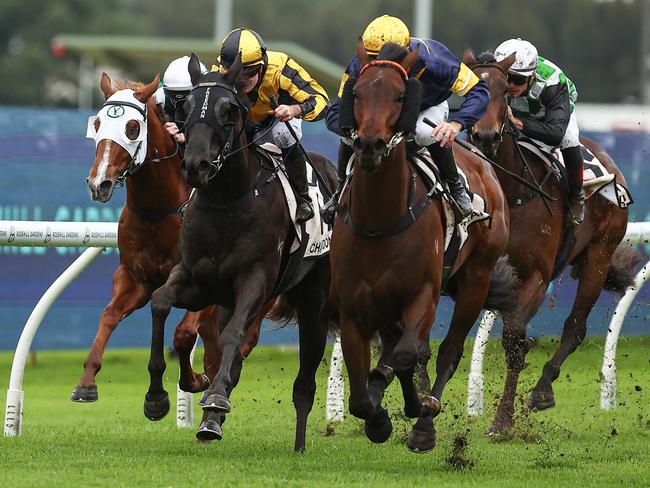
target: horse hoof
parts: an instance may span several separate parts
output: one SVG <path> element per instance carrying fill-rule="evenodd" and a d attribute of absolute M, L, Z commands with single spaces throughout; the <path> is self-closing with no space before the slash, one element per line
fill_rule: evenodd
<path fill-rule="evenodd" d="M 421 395 L 420 399 L 422 403 L 422 413 L 418 416 L 422 417 L 429 416 L 434 417 L 438 416 L 441 410 L 441 404 L 439 400 L 434 397 L 430 395 Z"/>
<path fill-rule="evenodd" d="M 98 393 L 97 386 L 76 386 L 71 395 L 70 399 L 75 402 L 84 403 L 94 402 L 98 401 Z"/>
<path fill-rule="evenodd" d="M 535 411 L 539 411 L 551 408 L 555 406 L 554 394 L 552 390 L 544 391 L 532 390 L 528 403 L 529 409 Z"/>
<path fill-rule="evenodd" d="M 221 440 L 223 437 L 223 433 L 221 427 L 216 420 L 206 420 L 201 423 L 199 428 L 196 433 L 196 438 L 200 441 L 205 442 L 215 440 Z"/>
<path fill-rule="evenodd" d="M 408 435 L 406 445 L 411 452 L 420 453 L 424 453 L 433 449 L 436 444 L 436 435 L 435 430 L 427 431 L 423 431 L 413 428 L 411 432 Z"/>
<path fill-rule="evenodd" d="M 379 424 L 366 420 L 364 427 L 365 433 L 367 437 L 371 442 L 376 443 L 383 443 L 387 441 L 390 436 L 392 432 L 392 424 L 390 418 L 387 414 L 385 418 L 386 419 L 383 423 Z"/>
<path fill-rule="evenodd" d="M 144 413 L 145 417 L 152 421 L 156 421 L 160 420 L 165 417 L 168 413 L 170 409 L 170 405 L 169 398 L 167 392 L 164 392 L 164 396 L 159 399 L 151 399 L 147 396 L 144 403 Z"/>
<path fill-rule="evenodd" d="M 218 394 L 210 394 L 204 401 L 203 397 L 201 400 L 203 403 L 201 405 L 204 410 L 208 410 L 227 413 L 231 411 L 231 404 L 229 400 L 225 396 Z"/>
<path fill-rule="evenodd" d="M 512 424 L 508 422 L 497 421 L 493 421 L 486 431 L 485 434 L 486 437 L 499 436 L 510 436 L 512 433 Z"/>

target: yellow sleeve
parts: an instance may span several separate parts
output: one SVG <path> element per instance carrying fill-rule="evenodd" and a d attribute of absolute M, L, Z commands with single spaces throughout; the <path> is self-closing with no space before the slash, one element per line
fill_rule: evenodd
<path fill-rule="evenodd" d="M 460 65 L 458 75 L 454 83 L 450 89 L 454 93 L 463 96 L 473 87 L 479 82 L 479 79 L 474 72 L 469 69 L 465 64 L 461 62 Z"/>
<path fill-rule="evenodd" d="M 349 74 L 347 72 L 343 74 L 340 86 L 338 93 L 338 98 L 342 97 L 343 92 L 345 85 L 349 78 Z"/>
<path fill-rule="evenodd" d="M 314 80 L 310 76 L 305 70 L 292 59 L 287 56 L 287 60 L 281 71 L 280 76 L 280 89 L 286 91 L 292 99 L 298 102 L 303 110 L 302 118 L 307 121 L 315 121 L 325 116 L 325 109 L 329 103 L 329 99 L 324 89 Z"/>

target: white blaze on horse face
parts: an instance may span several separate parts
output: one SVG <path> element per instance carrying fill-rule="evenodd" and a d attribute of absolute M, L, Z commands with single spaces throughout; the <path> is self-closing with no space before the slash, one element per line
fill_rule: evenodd
<path fill-rule="evenodd" d="M 92 181 L 93 186 L 96 190 L 102 182 L 106 179 L 106 175 L 108 167 L 110 162 L 109 158 L 111 147 L 112 141 L 106 138 L 103 154 L 95 177 Z"/>

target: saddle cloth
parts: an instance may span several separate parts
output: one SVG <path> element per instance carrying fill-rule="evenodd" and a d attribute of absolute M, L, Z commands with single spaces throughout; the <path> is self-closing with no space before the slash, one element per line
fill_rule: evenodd
<path fill-rule="evenodd" d="M 413 157 L 409 154 L 410 160 L 416 167 L 426 184 L 428 190 L 435 187 L 441 195 L 442 206 L 445 216 L 445 229 L 444 252 L 450 251 L 454 258 L 467 240 L 468 234 L 468 227 L 475 222 L 484 221 L 488 224 L 491 217 L 486 211 L 485 201 L 482 196 L 471 191 L 466 175 L 458 168 L 459 175 L 472 203 L 473 213 L 462 221 L 458 222 L 453 211 L 448 190 L 447 182 L 442 182 L 438 176 L 438 171 L 434 164 L 428 151 L 422 147 Z M 347 178 L 341 196 L 345 193 L 346 188 L 350 183 L 354 170 L 354 155 L 352 155 L 346 167 Z"/>
<path fill-rule="evenodd" d="M 294 253 L 301 248 L 303 239 L 308 239 L 303 258 L 319 257 L 328 253 L 330 248 L 332 228 L 322 221 L 320 209 L 324 208 L 325 202 L 329 200 L 329 192 L 308 161 L 307 166 L 307 177 L 309 194 L 314 211 L 314 217 L 303 225 L 297 224 L 295 219 L 297 206 L 295 195 L 284 169 L 277 172 L 284 191 L 286 204 L 291 216 L 297 238 L 292 241 L 290 253 Z M 278 165 L 281 153 L 280 149 L 272 143 L 266 143 L 259 146 L 270 154 L 274 164 Z"/>
<path fill-rule="evenodd" d="M 628 189 L 616 181 L 616 175 L 609 172 L 599 159 L 585 146 L 580 146 L 583 159 L 584 170 L 583 173 L 583 185 L 586 200 L 598 193 L 611 202 L 622 208 L 628 207 L 633 201 Z M 558 172 L 550 157 L 552 157 L 564 167 L 564 162 L 561 150 L 555 149 L 551 156 L 545 151 L 534 143 L 527 141 L 518 141 L 519 145 L 534 153 L 543 160 L 548 167 L 553 168 L 557 175 Z"/>

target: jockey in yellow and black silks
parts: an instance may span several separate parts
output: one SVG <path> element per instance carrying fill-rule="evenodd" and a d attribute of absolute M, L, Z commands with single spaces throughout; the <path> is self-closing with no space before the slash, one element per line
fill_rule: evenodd
<path fill-rule="evenodd" d="M 385 44 L 393 43 L 410 50 L 418 50 L 418 58 L 407 75 L 421 82 L 422 90 L 421 106 L 414 137 L 417 144 L 428 149 L 443 177 L 449 184 L 450 192 L 464 218 L 472 213 L 472 204 L 459 178 L 451 145 L 459 132 L 472 126 L 486 111 L 490 96 L 488 86 L 441 43 L 430 39 L 411 38 L 408 27 L 400 19 L 385 14 L 372 21 L 366 28 L 361 38 L 367 53 L 374 58 Z M 353 150 L 347 145 L 345 132 L 339 125 L 339 105 L 344 86 L 349 78 L 358 78 L 361 68 L 359 59 L 355 56 L 348 65 L 342 79 L 339 95 L 332 103 L 327 115 L 327 128 L 343 137 L 339 152 L 339 184 L 345 177 L 345 168 Z M 449 117 L 448 99 L 453 93 L 462 96 L 464 100 L 458 111 Z M 324 216 L 328 221 L 332 221 L 335 204 L 334 198 L 330 202 Z M 424 123 L 426 117 L 438 125 L 435 129 Z"/>
<path fill-rule="evenodd" d="M 239 90 L 247 95 L 251 105 L 248 115 L 248 122 L 256 126 L 255 138 L 257 143 L 272 142 L 281 149 L 289 178 L 297 194 L 297 204 L 296 221 L 304 222 L 314 217 L 313 209 L 310 203 L 306 173 L 306 156 L 284 122 L 288 122 L 299 140 L 302 134 L 301 125 L 302 120 L 315 121 L 322 119 L 329 102 L 326 92 L 298 63 L 286 54 L 279 52 L 267 51 L 263 40 L 257 33 L 249 29 L 239 28 L 230 32 L 222 42 L 218 63 L 227 68 L 231 66 L 237 55 L 241 52 L 242 69 L 237 84 Z M 274 110 L 271 106 L 271 97 L 277 100 L 278 105 Z"/>

